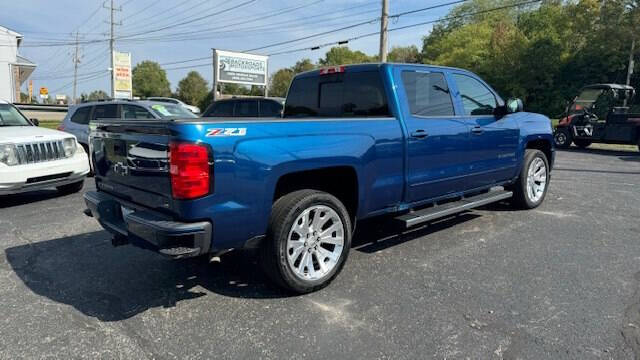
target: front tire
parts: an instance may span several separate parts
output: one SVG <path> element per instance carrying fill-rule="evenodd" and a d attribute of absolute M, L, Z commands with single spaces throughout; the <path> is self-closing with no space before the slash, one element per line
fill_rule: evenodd
<path fill-rule="evenodd" d="M 335 197 L 327 193 L 314 190 L 299 190 L 283 196 L 273 204 L 267 239 L 261 250 L 261 262 L 268 276 L 278 285 L 290 291 L 301 294 L 318 290 L 328 285 L 342 269 L 347 259 L 351 244 L 352 227 L 349 215 L 344 205 Z"/>
<path fill-rule="evenodd" d="M 520 175 L 513 187 L 513 202 L 516 207 L 523 209 L 532 209 L 538 207 L 543 201 L 546 195 L 550 178 L 550 173 L 548 160 L 542 151 L 535 149 L 526 149 L 523 163 Z"/>
<path fill-rule="evenodd" d="M 84 183 L 84 179 L 77 182 L 72 183 L 56 187 L 56 188 L 60 193 L 65 194 L 71 194 L 76 193 L 82 190 Z"/>
<path fill-rule="evenodd" d="M 557 147 L 560 148 L 565 149 L 569 148 L 572 142 L 572 137 L 569 131 L 565 128 L 557 128 L 554 134 L 554 141 Z"/>

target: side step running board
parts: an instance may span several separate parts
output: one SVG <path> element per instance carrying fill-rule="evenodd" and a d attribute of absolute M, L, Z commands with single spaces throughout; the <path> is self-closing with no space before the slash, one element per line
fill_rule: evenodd
<path fill-rule="evenodd" d="M 497 190 L 486 193 L 462 199 L 458 201 L 448 203 L 441 205 L 436 205 L 432 207 L 402 215 L 395 218 L 403 223 L 407 229 L 408 228 L 426 222 L 441 218 L 499 201 L 510 198 L 514 195 L 511 191 L 501 190 Z"/>

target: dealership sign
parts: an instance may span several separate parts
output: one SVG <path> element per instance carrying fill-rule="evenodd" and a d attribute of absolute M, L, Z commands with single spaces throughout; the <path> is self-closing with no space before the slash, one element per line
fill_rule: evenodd
<path fill-rule="evenodd" d="M 268 57 L 259 55 L 231 52 L 227 51 L 215 50 L 215 56 L 214 63 L 217 64 L 216 81 L 223 83 L 232 83 L 250 85 L 266 86 L 267 80 L 267 65 Z"/>
<path fill-rule="evenodd" d="M 127 53 L 113 52 L 113 60 L 114 68 L 113 70 L 115 98 L 121 98 L 132 99 L 132 85 L 131 62 L 131 54 Z"/>

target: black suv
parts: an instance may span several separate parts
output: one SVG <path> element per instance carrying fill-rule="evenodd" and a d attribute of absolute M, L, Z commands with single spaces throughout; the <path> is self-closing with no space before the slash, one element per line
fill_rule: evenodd
<path fill-rule="evenodd" d="M 272 98 L 256 97 L 254 98 L 235 98 L 219 100 L 212 103 L 203 113 L 201 117 L 281 117 L 283 107 L 284 99 L 278 98 Z"/>

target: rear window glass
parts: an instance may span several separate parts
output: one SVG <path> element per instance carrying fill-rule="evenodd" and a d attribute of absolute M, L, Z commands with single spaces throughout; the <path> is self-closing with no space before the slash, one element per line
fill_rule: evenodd
<path fill-rule="evenodd" d="M 86 106 L 82 107 L 79 107 L 72 116 L 70 120 L 75 123 L 85 125 L 89 123 L 89 117 L 91 109 L 91 106 Z"/>
<path fill-rule="evenodd" d="M 236 102 L 235 106 L 234 117 L 258 117 L 258 100 L 242 100 Z"/>
<path fill-rule="evenodd" d="M 217 102 L 212 105 L 203 115 L 203 117 L 233 117 L 234 102 L 230 101 L 220 101 L 222 102 Z"/>
<path fill-rule="evenodd" d="M 124 104 L 126 105 L 122 105 L 122 114 L 124 119 L 155 119 L 155 117 L 148 111 L 144 108 L 140 106 L 132 105 L 128 105 Z"/>
<path fill-rule="evenodd" d="M 435 72 L 429 73 L 410 71 L 404 71 L 402 74 L 402 79 L 408 101 L 411 114 L 418 116 L 454 116 L 453 104 L 447 84 L 443 74 Z"/>
<path fill-rule="evenodd" d="M 197 116 L 188 110 L 181 106 L 167 103 L 161 104 L 155 104 L 151 105 L 152 111 L 161 118 L 165 119 L 184 118 L 197 118 Z"/>
<path fill-rule="evenodd" d="M 373 117 L 390 116 L 387 100 L 380 75 L 378 71 L 348 72 L 300 78 L 294 80 L 289 91 L 285 106 L 284 117 L 305 117 L 309 116 L 320 117 Z"/>
<path fill-rule="evenodd" d="M 95 106 L 95 109 L 93 113 L 92 119 L 101 119 L 114 118 L 118 118 L 117 111 L 117 104 L 108 104 L 106 105 L 99 105 Z"/>
<path fill-rule="evenodd" d="M 275 101 L 267 100 L 263 100 L 265 101 L 260 101 L 260 116 L 263 117 L 279 117 L 281 116 L 282 106 L 281 104 Z"/>

